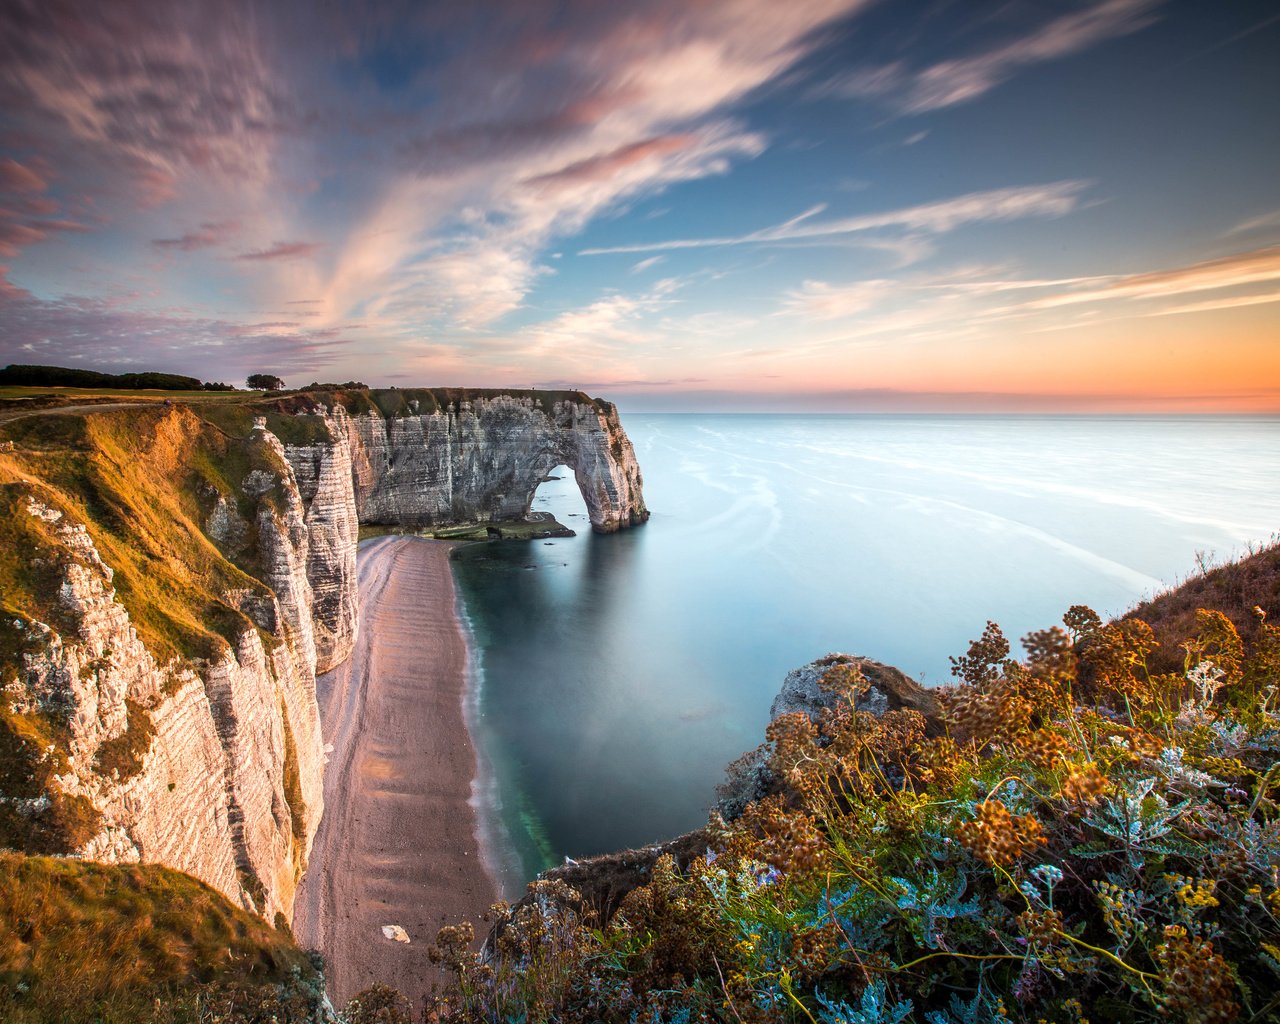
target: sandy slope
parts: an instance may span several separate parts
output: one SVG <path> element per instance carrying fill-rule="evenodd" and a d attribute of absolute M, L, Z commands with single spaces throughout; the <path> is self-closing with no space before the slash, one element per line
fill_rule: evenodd
<path fill-rule="evenodd" d="M 332 746 L 324 782 L 325 811 L 295 907 L 293 929 L 300 944 L 324 952 L 330 996 L 337 1006 L 373 982 L 389 983 L 417 1003 L 438 976 L 425 954 L 440 925 L 479 917 L 498 895 L 482 864 L 475 839 L 475 813 L 468 803 L 476 758 L 461 712 L 468 652 L 456 617 L 454 584 L 448 562 L 449 543 L 388 536 L 361 545 L 358 567 L 362 625 L 351 659 L 317 681 L 324 740 Z M 384 925 L 400 925 L 412 940 L 407 944 L 383 937 Z"/>

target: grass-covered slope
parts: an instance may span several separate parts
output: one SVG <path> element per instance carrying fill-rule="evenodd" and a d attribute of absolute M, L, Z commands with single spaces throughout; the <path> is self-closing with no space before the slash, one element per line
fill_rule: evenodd
<path fill-rule="evenodd" d="M 78 558 L 61 533 L 70 524 L 83 527 L 114 574 L 113 585 L 143 643 L 159 661 L 208 659 L 253 624 L 225 599 L 229 591 L 270 593 L 254 575 L 252 506 L 237 488 L 257 457 L 254 449 L 185 409 L 161 407 L 25 417 L 0 426 L 0 440 L 12 442 L 0 451 L 0 687 L 21 675 L 24 654 L 39 652 L 47 641 L 39 622 L 74 640 L 76 626 L 59 597 L 65 562 Z M 68 725 L 56 702 L 43 706 L 5 698 L 0 707 L 0 845 L 37 853 L 65 853 L 77 848 L 97 831 L 97 817 L 88 801 L 49 783 L 67 768 Z M 128 777 L 149 742 L 149 720 L 143 710 L 130 706 L 130 729 L 99 751 L 98 769 Z M 202 527 L 220 496 L 245 514 L 247 540 L 234 551 L 219 552 Z"/>
<path fill-rule="evenodd" d="M 246 628 L 248 621 L 221 599 L 228 590 L 264 587 L 243 570 L 255 568 L 249 557 L 242 568 L 231 563 L 206 536 L 203 525 L 221 494 L 247 514 L 252 510 L 238 487 L 253 463 L 250 447 L 184 407 L 159 407 L 29 416 L 0 425 L 0 441 L 13 441 L 12 449 L 0 452 L 0 591 L 3 615 L 41 618 L 56 627 L 60 611 L 52 581 L 57 579 L 55 526 L 27 513 L 32 497 L 85 527 L 105 562 L 115 570 L 114 585 L 143 641 L 158 659 L 206 657 Z"/>
<path fill-rule="evenodd" d="M 1280 543 L 1251 553 L 1248 557 L 1196 573 L 1180 585 L 1139 604 L 1126 618 L 1143 620 L 1152 626 L 1161 646 L 1151 653 L 1153 660 L 1162 670 L 1170 671 L 1181 667 L 1184 654 L 1178 646 L 1178 639 L 1194 632 L 1197 609 L 1204 608 L 1218 610 L 1228 617 L 1242 638 L 1248 642 L 1254 641 L 1261 631 L 1263 622 L 1254 609 L 1269 609 L 1280 618 Z"/>
<path fill-rule="evenodd" d="M 175 1024 L 186 1022 L 308 1021 L 314 1019 L 323 985 L 315 963 L 284 933 L 232 905 L 208 886 L 180 873 L 156 866 L 97 864 L 0 852 L 0 1019 L 10 1024 Z"/>

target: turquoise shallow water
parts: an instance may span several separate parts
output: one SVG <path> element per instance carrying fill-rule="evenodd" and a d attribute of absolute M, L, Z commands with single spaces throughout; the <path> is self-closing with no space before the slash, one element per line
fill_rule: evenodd
<path fill-rule="evenodd" d="M 535 503 L 581 532 L 575 539 L 472 546 L 454 560 L 463 609 L 471 631 L 478 686 L 473 723 L 491 773 L 483 790 L 485 810 L 500 828 L 507 887 L 517 890 L 535 872 L 559 860 L 657 840 L 702 824 L 726 762 L 761 741 L 771 701 L 788 669 L 835 650 L 866 654 L 932 683 L 948 679 L 948 655 L 959 654 L 992 617 L 1014 638 L 1052 623 L 1074 602 L 1114 614 L 1195 571 L 1197 554 L 1220 559 L 1271 539 L 1280 527 L 1280 418 L 1101 418 L 623 415 L 642 469 L 652 520 L 642 528 L 603 538 L 592 535 L 571 473 L 540 488 Z"/>

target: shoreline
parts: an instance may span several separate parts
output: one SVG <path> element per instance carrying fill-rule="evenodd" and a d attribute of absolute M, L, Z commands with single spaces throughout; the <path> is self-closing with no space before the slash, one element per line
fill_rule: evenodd
<path fill-rule="evenodd" d="M 484 681 L 482 650 L 475 636 L 473 625 L 455 576 L 455 615 L 467 649 L 466 685 L 462 696 L 462 715 L 475 755 L 475 768 L 468 802 L 475 816 L 475 838 L 479 854 L 499 899 L 513 902 L 524 893 L 523 867 L 504 820 L 497 773 L 482 741 L 480 704 Z M 450 563 L 457 548 L 464 545 L 455 545 L 449 553 Z"/>
<path fill-rule="evenodd" d="M 426 957 L 439 927 L 469 919 L 475 925 L 501 893 L 484 829 L 484 809 L 479 800 L 484 765 L 473 735 L 468 706 L 478 697 L 470 640 L 448 556 L 457 543 L 387 536 L 362 543 L 357 560 L 362 622 L 350 659 L 316 681 L 327 760 L 324 784 L 325 810 L 296 899 L 292 926 L 299 943 L 324 953 L 329 994 L 338 1007 L 372 983 L 390 984 L 417 1006 L 431 985 L 445 977 Z M 384 933 L 383 929 L 402 929 L 408 943 Z"/>

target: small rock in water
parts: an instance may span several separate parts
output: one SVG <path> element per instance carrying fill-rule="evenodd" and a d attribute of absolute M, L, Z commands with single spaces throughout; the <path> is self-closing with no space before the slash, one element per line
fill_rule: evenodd
<path fill-rule="evenodd" d="M 411 941 L 408 935 L 402 927 L 398 925 L 384 925 L 380 928 L 385 938 L 399 942 L 408 943 Z"/>

